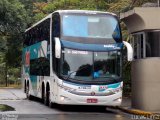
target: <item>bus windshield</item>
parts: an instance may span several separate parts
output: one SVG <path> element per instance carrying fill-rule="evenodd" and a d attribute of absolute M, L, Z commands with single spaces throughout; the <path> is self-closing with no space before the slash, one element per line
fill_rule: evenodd
<path fill-rule="evenodd" d="M 121 37 L 119 25 L 118 21 L 115 17 L 108 15 L 100 15 L 96 14 L 98 15 L 91 15 L 87 16 L 83 15 L 63 15 L 62 22 L 62 36 L 73 37 L 93 38 L 98 38 L 113 39 L 117 41 L 121 39 Z"/>
<path fill-rule="evenodd" d="M 121 69 L 120 71 L 121 61 L 121 55 L 120 51 L 101 52 L 80 51 L 76 50 L 68 49 L 66 48 L 62 51 L 62 55 L 61 74 L 63 77 L 67 77 L 70 79 L 89 81 L 96 80 L 101 80 L 103 81 L 109 79 L 115 79 L 120 77 L 121 75 L 120 76 Z"/>

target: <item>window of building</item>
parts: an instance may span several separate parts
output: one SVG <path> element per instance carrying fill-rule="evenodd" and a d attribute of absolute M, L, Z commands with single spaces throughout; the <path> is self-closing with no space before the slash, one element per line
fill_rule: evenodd
<path fill-rule="evenodd" d="M 152 32 L 147 32 L 146 35 L 147 33 L 146 42 L 146 57 L 160 57 L 160 32 L 158 31 L 154 31 Z"/>
<path fill-rule="evenodd" d="M 145 33 L 136 33 L 138 34 L 133 34 L 133 40 L 132 38 L 131 42 L 134 52 L 134 59 L 138 59 L 145 58 L 146 57 L 145 42 Z"/>
<path fill-rule="evenodd" d="M 133 39 L 131 41 L 132 46 L 134 50 L 134 58 L 136 59 L 140 59 L 148 57 L 160 57 L 160 31 L 150 31 L 146 32 L 142 32 L 134 34 L 133 35 Z"/>

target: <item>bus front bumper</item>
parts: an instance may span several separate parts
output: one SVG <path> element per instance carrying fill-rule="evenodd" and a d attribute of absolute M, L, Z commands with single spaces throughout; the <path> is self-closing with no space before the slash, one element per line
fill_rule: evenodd
<path fill-rule="evenodd" d="M 60 92 L 59 93 L 55 102 L 59 104 L 70 105 L 91 105 L 106 106 L 120 106 L 122 101 L 122 91 L 116 93 L 112 95 L 106 96 L 86 96 L 76 95 L 66 91 L 62 89 L 58 91 Z"/>

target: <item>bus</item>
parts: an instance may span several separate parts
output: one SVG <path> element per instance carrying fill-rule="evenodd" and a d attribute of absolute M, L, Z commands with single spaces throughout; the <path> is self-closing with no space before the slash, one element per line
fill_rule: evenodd
<path fill-rule="evenodd" d="M 122 73 L 122 56 L 123 46 L 127 46 L 128 57 L 128 61 L 132 61 L 133 55 L 133 51 L 131 45 L 127 42 L 122 41 L 122 37 L 119 19 L 115 14 L 107 12 L 96 11 L 80 10 L 59 10 L 50 14 L 29 28 L 25 30 L 24 45 L 22 55 L 22 80 L 24 91 L 29 99 L 33 96 L 39 98 L 43 101 L 45 105 L 49 106 L 53 106 L 53 103 L 65 105 L 84 105 L 115 106 L 120 105 L 122 100 L 122 90 L 123 86 Z"/>

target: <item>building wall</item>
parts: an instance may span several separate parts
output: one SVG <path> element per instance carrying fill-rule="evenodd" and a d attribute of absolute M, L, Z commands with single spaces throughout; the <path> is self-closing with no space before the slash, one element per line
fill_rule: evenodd
<path fill-rule="evenodd" d="M 124 13 L 121 13 L 120 16 L 121 19 L 127 26 L 129 33 L 133 33 L 146 30 L 155 30 L 160 29 L 160 7 L 137 7 L 132 10 Z"/>
<path fill-rule="evenodd" d="M 138 59 L 132 62 L 131 73 L 132 75 L 131 80 L 132 86 L 132 107 L 138 109 L 140 109 L 148 111 L 160 111 L 160 58 L 158 57 L 154 57 L 156 58 Z"/>

